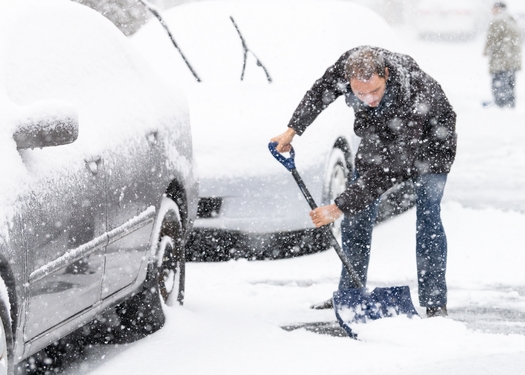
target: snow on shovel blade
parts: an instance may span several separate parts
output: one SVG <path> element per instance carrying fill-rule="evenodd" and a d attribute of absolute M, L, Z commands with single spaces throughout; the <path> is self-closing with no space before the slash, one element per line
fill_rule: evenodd
<path fill-rule="evenodd" d="M 334 292 L 333 296 L 334 308 L 337 320 L 342 328 L 347 332 L 350 337 L 355 339 L 357 336 L 351 329 L 349 325 L 353 323 L 364 323 L 371 320 L 402 315 L 410 317 L 418 315 L 413 305 L 408 286 L 400 286 L 398 287 L 376 288 L 369 294 L 365 288 L 348 289 Z"/>

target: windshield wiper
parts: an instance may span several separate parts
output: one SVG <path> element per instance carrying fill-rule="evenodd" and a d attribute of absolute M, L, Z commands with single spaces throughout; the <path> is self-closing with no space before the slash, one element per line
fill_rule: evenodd
<path fill-rule="evenodd" d="M 230 16 L 230 18 L 241 40 L 244 55 L 243 68 L 242 67 L 241 82 L 244 78 L 244 75 L 245 71 L 248 52 L 249 52 L 255 57 L 257 66 L 260 66 L 264 71 L 266 75 L 268 82 L 271 84 L 272 80 L 266 68 L 265 67 L 255 54 L 248 48 L 244 38 L 232 16 Z"/>
<path fill-rule="evenodd" d="M 166 31 L 176 49 L 178 50 L 181 56 L 195 78 L 199 83 L 201 80 L 190 64 L 177 44 L 167 25 L 157 8 L 148 2 L 144 0 L 137 0 L 141 3 L 158 19 L 160 23 Z"/>

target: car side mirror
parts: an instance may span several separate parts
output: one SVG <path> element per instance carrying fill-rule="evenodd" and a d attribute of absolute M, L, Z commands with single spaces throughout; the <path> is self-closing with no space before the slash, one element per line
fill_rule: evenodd
<path fill-rule="evenodd" d="M 78 115 L 74 109 L 66 107 L 58 107 L 51 105 L 40 105 L 35 108 L 29 110 L 23 115 L 18 117 L 13 137 L 16 143 L 18 149 L 28 149 L 49 147 L 69 144 L 75 141 L 78 137 L 79 126 L 78 123 Z"/>

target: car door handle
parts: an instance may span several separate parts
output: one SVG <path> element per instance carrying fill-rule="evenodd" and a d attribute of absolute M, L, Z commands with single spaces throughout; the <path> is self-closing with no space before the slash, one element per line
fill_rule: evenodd
<path fill-rule="evenodd" d="M 150 145 L 155 145 L 157 144 L 158 136 L 158 132 L 156 131 L 151 131 L 146 137 Z"/>
<path fill-rule="evenodd" d="M 100 164 L 102 160 L 100 156 L 94 156 L 94 157 L 87 159 L 85 159 L 86 164 L 91 173 L 95 175 L 98 173 L 99 167 Z"/>

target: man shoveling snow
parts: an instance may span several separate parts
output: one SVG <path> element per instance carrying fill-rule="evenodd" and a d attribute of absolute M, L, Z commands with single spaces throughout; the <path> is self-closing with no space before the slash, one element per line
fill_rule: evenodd
<path fill-rule="evenodd" d="M 447 251 L 447 242 L 440 215 L 440 206 L 448 174 L 455 158 L 457 136 L 455 131 L 456 115 L 441 87 L 435 80 L 423 71 L 411 57 L 376 47 L 362 46 L 346 51 L 306 93 L 293 115 L 285 132 L 270 140 L 278 143 L 277 152 L 289 152 L 295 134 L 301 135 L 320 113 L 339 97 L 344 96 L 347 104 L 355 112 L 354 131 L 362 139 L 355 157 L 354 168 L 350 183 L 345 191 L 330 205 L 320 207 L 310 212 L 312 221 L 317 228 L 331 223 L 345 213 L 341 226 L 343 251 L 350 260 L 362 283 L 366 285 L 372 234 L 380 196 L 393 186 L 411 179 L 415 184 L 417 216 L 416 244 L 419 302 L 426 310 L 427 316 L 447 316 L 447 287 L 445 278 Z M 347 270 L 343 266 L 338 289 L 342 291 L 354 288 Z M 311 308 L 332 308 L 334 300 L 330 299 Z"/>

